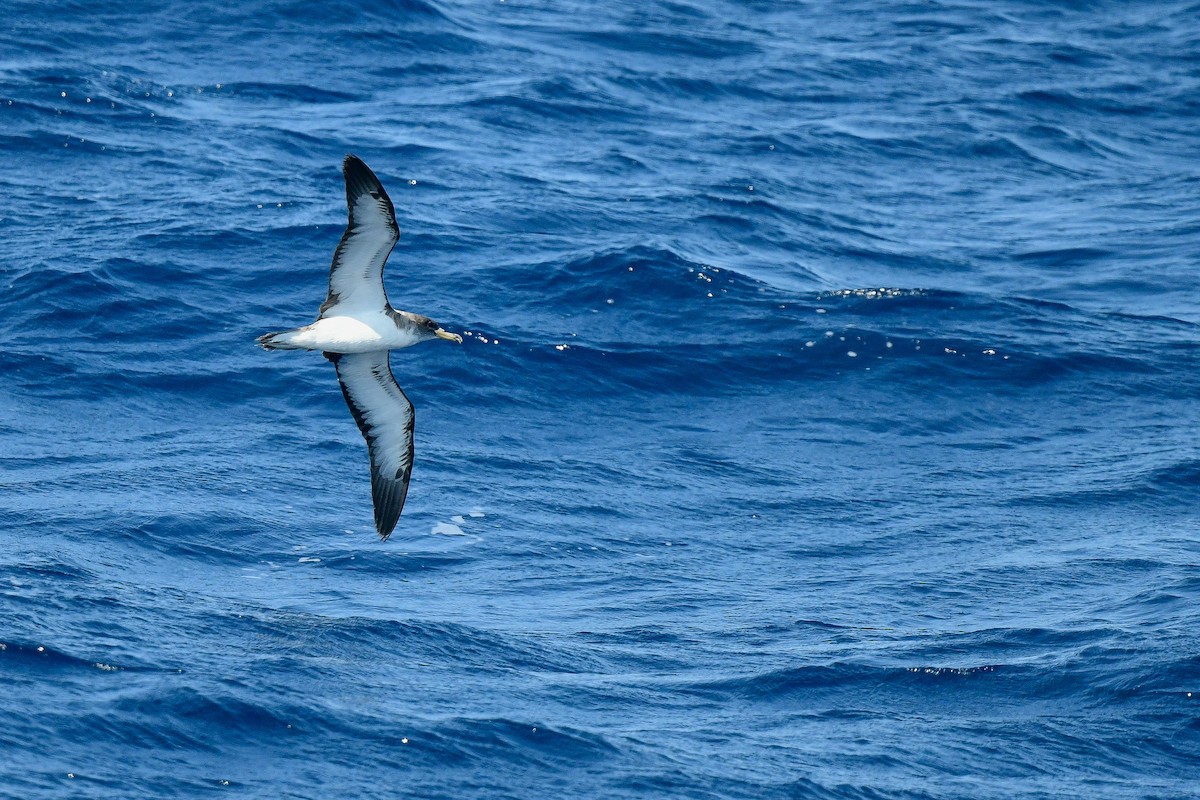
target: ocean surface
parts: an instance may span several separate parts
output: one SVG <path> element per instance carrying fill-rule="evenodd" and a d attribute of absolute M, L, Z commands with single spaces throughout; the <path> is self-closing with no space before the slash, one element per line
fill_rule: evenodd
<path fill-rule="evenodd" d="M 378 2 L 6 0 L 0 19 L 0 798 L 1200 798 L 1200 4 L 1189 2 L 810 2 L 502 0 Z M 391 192 L 402 233 L 385 278 L 392 301 L 465 336 L 392 353 L 392 370 L 416 406 L 416 464 L 407 506 L 390 541 L 373 532 L 366 447 L 320 354 L 258 350 L 254 337 L 314 319 L 346 213 L 340 165 L 346 152 L 363 157 Z"/>

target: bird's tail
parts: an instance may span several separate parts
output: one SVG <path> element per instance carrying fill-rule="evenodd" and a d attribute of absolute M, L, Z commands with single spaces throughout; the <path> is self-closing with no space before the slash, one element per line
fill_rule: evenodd
<path fill-rule="evenodd" d="M 291 341 L 296 331 L 284 331 L 268 333 L 258 337 L 256 341 L 262 347 L 267 350 L 291 350 L 304 349 L 302 346 L 295 344 Z"/>

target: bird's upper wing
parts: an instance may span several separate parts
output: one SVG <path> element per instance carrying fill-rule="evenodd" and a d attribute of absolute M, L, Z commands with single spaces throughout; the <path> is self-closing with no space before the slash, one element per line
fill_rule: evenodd
<path fill-rule="evenodd" d="M 328 295 L 321 309 L 321 315 L 359 309 L 378 310 L 385 308 L 388 303 L 382 279 L 384 265 L 399 236 L 393 204 L 375 174 L 355 155 L 347 155 L 343 163 L 348 209 L 348 224 L 333 257 L 329 279 Z"/>
<path fill-rule="evenodd" d="M 390 370 L 387 350 L 357 354 L 325 354 L 335 365 L 345 400 L 368 445 L 371 465 L 371 478 L 375 523 L 379 535 L 386 540 L 396 525 L 406 499 L 414 456 L 414 408 L 396 382 Z"/>

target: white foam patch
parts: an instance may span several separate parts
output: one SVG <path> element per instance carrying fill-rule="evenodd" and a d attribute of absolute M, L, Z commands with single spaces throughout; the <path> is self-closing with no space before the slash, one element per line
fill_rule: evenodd
<path fill-rule="evenodd" d="M 466 535 L 464 531 L 459 526 L 452 523 L 442 522 L 438 522 L 431 530 L 431 534 L 437 535 L 462 536 Z"/>

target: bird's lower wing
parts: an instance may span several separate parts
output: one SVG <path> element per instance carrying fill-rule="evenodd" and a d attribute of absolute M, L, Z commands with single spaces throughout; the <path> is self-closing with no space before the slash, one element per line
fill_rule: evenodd
<path fill-rule="evenodd" d="M 398 520 L 406 499 L 414 456 L 414 408 L 390 372 L 388 351 L 359 354 L 324 354 L 335 365 L 345 400 L 369 448 L 375 521 L 378 533 L 384 540 L 390 535 Z"/>

